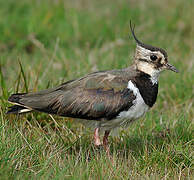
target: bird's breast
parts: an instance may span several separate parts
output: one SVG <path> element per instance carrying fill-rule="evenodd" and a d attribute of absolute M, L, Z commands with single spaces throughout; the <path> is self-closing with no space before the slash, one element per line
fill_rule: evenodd
<path fill-rule="evenodd" d="M 139 118 L 145 114 L 149 109 L 149 107 L 144 101 L 140 93 L 138 88 L 131 82 L 133 81 L 129 81 L 128 84 L 128 88 L 133 91 L 133 93 L 136 97 L 133 102 L 133 106 L 130 107 L 127 111 L 123 111 L 119 113 L 118 118 L 125 118 L 129 120 L 134 120 Z"/>
<path fill-rule="evenodd" d="M 127 89 L 128 88 L 132 91 L 135 96 L 135 99 L 133 100 L 133 104 L 129 109 L 125 111 L 121 111 L 115 119 L 107 121 L 101 122 L 100 126 L 106 129 L 111 129 L 119 127 L 125 127 L 125 128 L 129 126 L 130 124 L 130 123 L 144 115 L 149 109 L 150 108 L 144 101 L 140 93 L 138 88 L 131 82 L 133 81 L 130 81 L 129 80 Z"/>

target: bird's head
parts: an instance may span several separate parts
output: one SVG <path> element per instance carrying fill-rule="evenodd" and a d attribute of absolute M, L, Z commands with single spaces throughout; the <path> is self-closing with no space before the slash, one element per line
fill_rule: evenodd
<path fill-rule="evenodd" d="M 178 70 L 172 65 L 168 63 L 168 57 L 166 51 L 160 48 L 154 47 L 150 45 L 145 44 L 138 40 L 134 32 L 134 26 L 133 28 L 131 23 L 130 21 L 130 26 L 132 34 L 137 44 L 135 55 L 135 62 L 134 62 L 138 70 L 142 71 L 145 73 L 150 75 L 151 76 L 158 76 L 160 72 L 166 69 L 169 70 L 176 72 L 178 72 Z"/>

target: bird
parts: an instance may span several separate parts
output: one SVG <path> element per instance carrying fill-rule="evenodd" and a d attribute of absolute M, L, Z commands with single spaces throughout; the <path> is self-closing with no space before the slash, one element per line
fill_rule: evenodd
<path fill-rule="evenodd" d="M 131 33 L 136 43 L 136 48 L 132 65 L 126 68 L 101 71 L 90 73 L 80 78 L 68 81 L 54 88 L 51 88 L 37 92 L 23 93 L 19 93 L 13 94 L 8 98 L 8 102 L 14 104 L 8 109 L 7 114 L 19 114 L 33 111 L 37 111 L 51 114 L 55 114 L 60 116 L 74 118 L 85 125 L 93 128 L 94 132 L 94 145 L 97 147 L 103 146 L 107 153 L 109 150 L 108 138 L 112 129 L 120 127 L 127 127 L 134 121 L 141 117 L 152 108 L 156 101 L 158 92 L 158 80 L 160 73 L 164 70 L 170 70 L 179 73 L 175 66 L 171 65 L 168 61 L 167 53 L 164 49 L 149 45 L 142 42 L 135 36 L 135 26 L 130 22 L 130 27 Z M 101 130 L 105 133 L 101 142 L 100 135 Z"/>

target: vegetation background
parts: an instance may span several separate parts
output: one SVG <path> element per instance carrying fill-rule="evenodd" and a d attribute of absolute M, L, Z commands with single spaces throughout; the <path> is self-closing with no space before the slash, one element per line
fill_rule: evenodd
<path fill-rule="evenodd" d="M 194 0 L 162 0 L 149 1 L 143 0 L 97 0 L 74 0 L 70 1 L 54 0 L 22 0 L 18 1 L 12 0 L 0 1 L 0 93 L 1 97 L 0 112 L 0 179 L 139 179 L 193 179 L 193 155 L 194 85 L 194 41 L 193 37 L 194 31 L 193 10 Z M 161 47 L 167 50 L 170 62 L 180 70 L 179 74 L 168 72 L 163 73 L 160 78 L 159 94 L 156 105 L 146 116 L 133 124 L 128 129 L 120 131 L 119 136 L 110 138 L 111 152 L 113 159 L 113 163 L 107 158 L 105 153 L 96 151 L 92 143 L 92 133 L 81 125 L 76 123 L 72 123 L 73 119 L 57 117 L 52 117 L 43 113 L 34 113 L 17 116 L 5 114 L 8 106 L 10 105 L 7 101 L 9 95 L 16 92 L 35 91 L 58 85 L 63 82 L 79 77 L 91 72 L 99 70 L 124 68 L 132 63 L 133 56 L 135 49 L 135 43 L 130 33 L 129 26 L 129 20 L 136 24 L 136 33 L 139 39 L 146 43 Z"/>

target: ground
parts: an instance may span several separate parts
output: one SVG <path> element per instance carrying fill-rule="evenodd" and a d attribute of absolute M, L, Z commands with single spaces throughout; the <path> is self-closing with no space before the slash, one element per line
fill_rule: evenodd
<path fill-rule="evenodd" d="M 193 36 L 194 32 L 193 9 L 194 4 L 192 0 L 137 1 L 133 0 L 98 1 L 92 0 L 69 1 L 55 0 L 42 1 L 34 0 L 30 1 L 26 0 L 16 0 L 0 1 L 0 92 L 1 96 L 0 117 L 0 175 L 2 179 L 116 179 L 192 179 L 194 175 L 192 162 L 193 152 L 194 88 L 194 57 L 192 49 L 194 48 Z M 17 116 L 5 114 L 9 104 L 7 100 L 10 94 L 18 92 L 35 91 L 58 85 L 63 82 L 73 79 L 98 70 L 117 69 L 126 67 L 132 63 L 133 56 L 135 49 L 135 42 L 130 34 L 129 23 L 131 19 L 136 25 L 136 35 L 143 42 L 163 48 L 168 52 L 169 62 L 176 66 L 181 73 L 165 72 L 160 75 L 159 93 L 156 104 L 145 116 L 134 123 L 127 129 L 119 131 L 119 136 L 110 138 L 112 161 L 108 159 L 104 151 L 95 149 L 92 143 L 92 132 L 69 118 L 53 117 L 43 113 L 34 113 Z"/>

